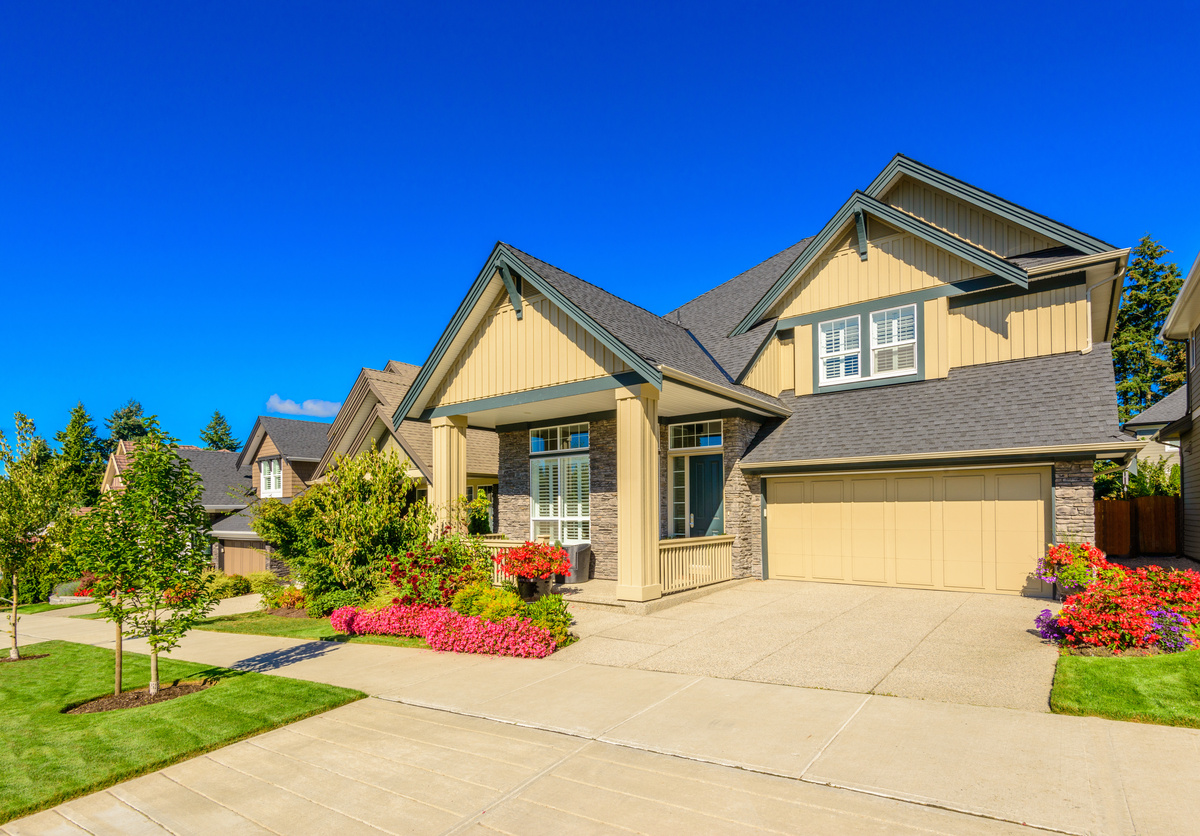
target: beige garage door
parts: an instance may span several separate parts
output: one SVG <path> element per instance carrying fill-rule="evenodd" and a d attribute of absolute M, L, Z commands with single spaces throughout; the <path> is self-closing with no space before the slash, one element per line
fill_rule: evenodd
<path fill-rule="evenodd" d="M 224 558 L 223 571 L 228 575 L 246 575 L 256 572 L 265 571 L 267 567 L 265 549 L 265 543 L 258 541 L 225 541 L 223 557 Z"/>
<path fill-rule="evenodd" d="M 767 574 L 772 578 L 1049 596 L 1050 588 L 1031 577 L 1048 539 L 1051 489 L 1051 468 L 1033 467 L 767 478 Z"/>

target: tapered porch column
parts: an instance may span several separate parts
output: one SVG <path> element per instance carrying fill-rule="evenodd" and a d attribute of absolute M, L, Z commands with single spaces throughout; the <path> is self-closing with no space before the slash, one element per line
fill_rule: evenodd
<path fill-rule="evenodd" d="M 658 554 L 659 514 L 659 483 L 658 390 L 650 384 L 642 384 L 632 388 L 616 390 L 617 426 L 618 580 L 616 595 L 619 600 L 642 601 L 660 598 L 662 594 Z"/>
<path fill-rule="evenodd" d="M 466 467 L 466 438 L 467 416 L 446 416 L 432 418 L 431 423 L 433 433 L 431 501 L 440 526 L 449 523 L 457 527 L 460 525 L 459 515 L 454 513 L 455 501 L 466 493 L 467 484 Z"/>

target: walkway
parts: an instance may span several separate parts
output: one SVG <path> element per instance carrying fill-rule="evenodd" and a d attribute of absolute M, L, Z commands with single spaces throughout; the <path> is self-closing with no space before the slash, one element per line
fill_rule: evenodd
<path fill-rule="evenodd" d="M 1053 602 L 1022 597 L 774 580 L 746 582 L 649 615 L 634 615 L 616 608 L 573 606 L 580 641 L 555 655 L 561 660 L 695 675 L 1047 712 L 1058 650 L 1042 641 L 1032 630 L 1035 616 Z"/>
<path fill-rule="evenodd" d="M 119 817 L 136 808 L 174 832 L 210 832 L 246 820 L 279 832 L 329 832 L 343 814 L 405 832 L 438 833 L 475 823 L 514 833 L 631 829 L 654 833 L 760 829 L 778 832 L 895 832 L 913 828 L 942 833 L 1011 832 L 1007 821 L 1068 833 L 1185 833 L 1200 820 L 1200 731 L 576 663 L 561 659 L 521 660 L 442 654 L 416 650 L 195 632 L 174 655 L 179 658 L 351 686 L 378 697 L 224 749 L 5 827 L 11 833 L 79 832 L 66 824 L 67 818 L 115 816 L 111 828 L 87 826 L 90 832 L 135 832 Z M 106 645 L 109 625 L 86 620 L 28 616 L 22 622 L 28 640 L 53 638 Z M 440 788 L 445 777 L 483 786 L 461 796 Z M 429 818 L 395 812 L 411 802 L 442 810 Z M 190 825 L 178 813 L 195 795 L 203 813 Z M 430 752 L 444 758 L 424 772 Z"/>

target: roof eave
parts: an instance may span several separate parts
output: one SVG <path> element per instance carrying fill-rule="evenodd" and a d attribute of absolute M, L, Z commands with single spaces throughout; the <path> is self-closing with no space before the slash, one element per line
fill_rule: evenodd
<path fill-rule="evenodd" d="M 1135 453 L 1146 445 L 1146 441 L 1114 441 L 1079 445 L 1067 445 L 919 453 L 876 456 L 757 462 L 743 461 L 741 465 L 744 470 L 752 470 L 825 467 L 834 469 L 851 465 L 887 464 L 892 463 L 984 458 L 996 458 L 1013 455 L 1058 457 L 1073 455 L 1101 455 L 1107 453 L 1118 453 L 1123 456 Z"/>

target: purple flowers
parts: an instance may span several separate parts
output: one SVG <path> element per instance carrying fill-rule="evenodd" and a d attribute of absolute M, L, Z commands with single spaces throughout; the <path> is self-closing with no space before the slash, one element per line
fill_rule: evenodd
<path fill-rule="evenodd" d="M 1160 609 L 1147 611 L 1147 615 L 1151 617 L 1154 631 L 1157 635 L 1156 645 L 1164 651 L 1170 653 L 1192 649 L 1193 641 L 1187 633 L 1191 627 L 1191 622 L 1181 614 L 1168 610 Z"/>
<path fill-rule="evenodd" d="M 1065 637 L 1069 629 L 1060 625 L 1058 617 L 1049 609 L 1044 609 L 1035 620 L 1035 626 L 1038 630 L 1039 634 L 1042 639 L 1054 642 L 1058 642 Z"/>

